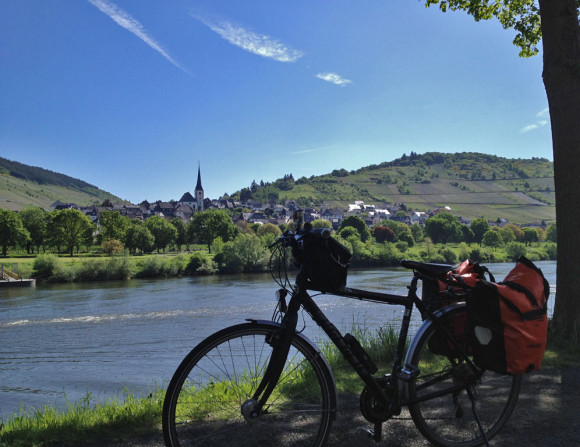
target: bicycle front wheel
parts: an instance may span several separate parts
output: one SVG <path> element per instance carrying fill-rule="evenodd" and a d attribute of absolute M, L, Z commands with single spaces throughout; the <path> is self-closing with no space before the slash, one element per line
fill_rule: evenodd
<path fill-rule="evenodd" d="M 325 444 L 336 409 L 334 381 L 325 361 L 319 352 L 303 337 L 296 335 L 293 340 L 282 375 L 270 397 L 256 417 L 248 417 L 247 410 L 243 413 L 242 406 L 252 405 L 251 399 L 263 376 L 272 353 L 272 348 L 267 341 L 268 337 L 278 327 L 273 324 L 252 322 L 227 328 L 209 337 L 192 350 L 177 369 L 168 387 L 163 407 L 163 427 L 165 442 L 168 447 L 203 446 L 321 446 Z"/>
<path fill-rule="evenodd" d="M 436 446 L 445 447 L 474 447 L 484 444 L 483 430 L 487 439 L 491 439 L 508 420 L 517 402 L 521 381 L 521 376 L 502 375 L 487 371 L 478 379 L 465 361 L 461 361 L 456 349 L 438 326 L 432 323 L 424 332 L 417 342 L 411 355 L 411 364 L 418 366 L 419 374 L 417 379 L 409 384 L 409 409 L 416 426 L 426 438 Z M 441 315 L 438 320 L 445 326 L 465 352 L 469 352 L 468 338 L 464 331 L 467 315 L 465 305 L 461 305 Z"/>

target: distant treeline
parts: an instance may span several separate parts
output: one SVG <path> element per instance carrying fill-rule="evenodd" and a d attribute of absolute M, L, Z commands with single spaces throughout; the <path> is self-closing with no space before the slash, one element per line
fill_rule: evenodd
<path fill-rule="evenodd" d="M 98 189 L 97 187 L 88 183 L 72 177 L 42 168 L 27 165 L 0 157 L 0 174 L 7 174 L 14 177 L 44 185 L 53 185 L 77 190 Z"/>

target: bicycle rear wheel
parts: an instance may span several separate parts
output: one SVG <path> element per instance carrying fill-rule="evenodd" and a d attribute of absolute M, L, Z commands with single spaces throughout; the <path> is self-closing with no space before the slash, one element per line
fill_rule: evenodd
<path fill-rule="evenodd" d="M 521 376 L 500 375 L 486 370 L 478 381 L 465 361 L 460 361 L 455 349 L 438 326 L 432 323 L 420 337 L 411 354 L 411 364 L 416 365 L 420 371 L 417 379 L 409 384 L 409 410 L 416 425 L 423 435 L 436 446 L 445 447 L 474 447 L 484 444 L 484 439 L 476 417 L 478 417 L 488 440 L 492 438 L 508 420 L 517 402 L 521 381 Z M 467 311 L 463 304 L 443 314 L 438 320 L 452 333 L 465 352 L 469 352 L 468 338 L 464 331 L 459 330 L 466 321 Z M 461 389 L 452 391 L 457 385 L 461 385 Z M 474 402 L 476 411 L 471 407 Z"/>
<path fill-rule="evenodd" d="M 242 406 L 254 405 L 251 399 L 264 374 L 273 349 L 267 342 L 267 337 L 278 327 L 273 324 L 252 322 L 227 328 L 209 337 L 192 350 L 177 369 L 168 387 L 163 407 L 163 428 L 166 445 L 170 447 L 201 446 L 322 446 L 326 441 L 336 409 L 336 398 L 333 378 L 323 357 L 305 338 L 296 335 L 293 340 L 283 373 L 276 387 L 257 418 L 242 415 Z"/>

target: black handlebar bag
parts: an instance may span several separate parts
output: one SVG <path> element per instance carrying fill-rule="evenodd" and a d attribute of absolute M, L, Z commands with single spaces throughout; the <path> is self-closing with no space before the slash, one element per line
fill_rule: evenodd
<path fill-rule="evenodd" d="M 293 255 L 296 263 L 308 277 L 312 288 L 327 292 L 337 291 L 345 287 L 347 278 L 348 267 L 352 256 L 348 249 L 331 237 L 325 237 L 315 236 L 307 233 L 303 236 L 301 249 L 297 249 L 293 250 Z"/>
<path fill-rule="evenodd" d="M 547 302 L 549 294 L 549 285 L 539 268 L 523 256 L 518 261 L 515 267 L 506 277 L 503 282 L 497 283 L 481 280 L 474 286 L 467 300 L 468 318 L 468 329 L 475 362 L 479 367 L 503 374 L 520 374 L 530 372 L 540 368 L 546 346 L 548 325 L 547 318 Z"/>

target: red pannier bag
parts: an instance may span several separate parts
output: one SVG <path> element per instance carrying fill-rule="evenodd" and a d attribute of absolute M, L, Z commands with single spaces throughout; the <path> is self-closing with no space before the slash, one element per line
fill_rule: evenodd
<path fill-rule="evenodd" d="M 443 280 L 437 280 L 435 284 L 431 284 L 431 289 L 425 290 L 425 281 L 423 281 L 423 290 L 422 299 L 432 312 L 451 304 L 464 301 L 471 288 L 480 281 L 485 279 L 485 272 L 489 275 L 491 282 L 494 278 L 487 268 L 469 260 L 465 260 L 458 266 L 449 271 Z M 429 349 L 433 354 L 454 357 L 459 356 L 455 346 L 459 346 L 466 352 L 471 351 L 468 345 L 467 318 L 466 313 L 460 313 L 447 323 L 446 331 L 453 336 L 456 345 L 452 343 L 443 331 L 438 331 L 429 342 Z"/>
<path fill-rule="evenodd" d="M 503 282 L 497 283 L 481 280 L 473 287 L 467 300 L 469 337 L 475 361 L 479 367 L 503 374 L 521 374 L 540 369 L 546 345 L 548 324 L 547 319 L 547 302 L 549 294 L 549 285 L 540 269 L 525 257 L 521 257 L 514 268 L 506 277 Z"/>
<path fill-rule="evenodd" d="M 457 302 L 464 301 L 469 289 L 480 281 L 485 279 L 485 273 L 487 273 L 491 281 L 495 281 L 493 276 L 486 267 L 470 260 L 466 260 L 449 271 L 444 279 L 423 279 L 422 292 L 422 300 L 430 311 L 433 312 L 450 304 Z M 429 315 L 421 315 L 424 319 Z"/>

